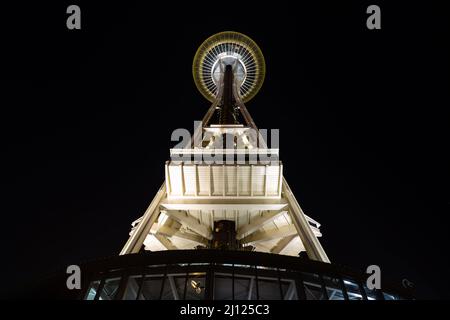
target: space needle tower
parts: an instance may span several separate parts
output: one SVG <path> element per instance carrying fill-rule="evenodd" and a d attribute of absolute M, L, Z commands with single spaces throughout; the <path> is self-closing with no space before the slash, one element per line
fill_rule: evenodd
<path fill-rule="evenodd" d="M 195 83 L 201 94 L 212 103 L 193 137 L 183 148 L 171 149 L 171 160 L 165 164 L 165 180 L 145 214 L 134 222 L 130 237 L 120 254 L 138 253 L 143 249 L 151 251 L 191 249 L 196 248 L 242 250 L 296 256 L 305 251 L 310 259 L 323 262 L 330 262 L 318 239 L 321 235 L 319 223 L 304 213 L 290 189 L 283 175 L 283 166 L 278 157 L 279 149 L 268 148 L 245 105 L 261 88 L 265 75 L 265 62 L 262 52 L 253 40 L 238 32 L 223 32 L 214 35 L 201 44 L 194 58 L 192 71 Z M 260 157 L 271 161 L 259 161 Z"/>
<path fill-rule="evenodd" d="M 202 121 L 198 121 L 193 133 L 184 138 L 183 132 L 173 133 L 181 142 L 170 150 L 170 155 L 164 166 L 165 178 L 143 215 L 133 221 L 129 236 L 119 255 L 86 263 L 81 266 L 83 274 L 83 288 L 79 293 L 69 292 L 65 287 L 58 291 L 59 296 L 70 294 L 72 298 L 90 300 L 350 300 L 377 300 L 406 298 L 410 293 L 397 285 L 384 282 L 382 289 L 369 289 L 366 284 L 367 274 L 331 263 L 319 240 L 322 235 L 319 223 L 303 211 L 288 184 L 273 136 L 269 148 L 266 134 L 257 128 L 245 104 L 259 92 L 265 77 L 265 59 L 258 45 L 247 36 L 240 33 L 227 31 L 212 35 L 200 45 L 193 60 L 192 73 L 197 88 L 210 104 Z"/>

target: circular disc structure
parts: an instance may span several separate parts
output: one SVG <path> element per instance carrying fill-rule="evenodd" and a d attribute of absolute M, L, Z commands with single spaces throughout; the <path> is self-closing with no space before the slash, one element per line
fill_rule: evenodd
<path fill-rule="evenodd" d="M 234 77 L 240 85 L 239 92 L 243 102 L 247 102 L 255 96 L 261 87 L 263 83 L 265 75 L 265 61 L 262 52 L 255 42 L 247 36 L 237 32 L 227 31 L 215 34 L 204 41 L 200 46 L 195 55 L 193 63 L 193 75 L 195 83 L 198 89 L 206 99 L 213 102 L 217 94 L 219 81 L 223 72 L 223 65 L 232 65 Z"/>

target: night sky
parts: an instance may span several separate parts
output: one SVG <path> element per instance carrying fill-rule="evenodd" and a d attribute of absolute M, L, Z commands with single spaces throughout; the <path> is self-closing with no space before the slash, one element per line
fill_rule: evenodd
<path fill-rule="evenodd" d="M 142 215 L 164 178 L 164 162 L 169 159 L 170 135 L 175 128 L 193 128 L 193 121 L 202 118 L 210 105 L 196 89 L 191 72 L 192 59 L 198 46 L 209 36 L 219 31 L 234 30 L 250 36 L 262 48 L 267 64 L 266 79 L 260 93 L 246 105 L 259 128 L 279 128 L 284 173 L 305 213 L 322 223 L 322 243 L 332 262 L 363 270 L 370 264 L 380 265 L 383 276 L 397 280 L 406 278 L 415 283 L 419 298 L 448 298 L 449 235 L 448 160 L 449 56 L 449 13 L 427 1 L 405 2 L 301 1 L 302 5 L 284 4 L 221 2 L 216 8 L 209 2 L 181 6 L 169 0 L 159 7 L 154 2 L 90 3 L 83 1 L 57 1 L 53 4 L 22 4 L 2 10 L 2 51 L 7 54 L 2 60 L 1 147 L 1 180 L 2 296 L 6 296 L 53 271 L 84 260 L 118 254 L 128 237 L 131 222 Z M 81 6 L 82 29 L 70 31 L 66 28 L 66 8 L 70 3 Z M 382 30 L 366 29 L 366 9 L 369 4 L 381 5 Z"/>

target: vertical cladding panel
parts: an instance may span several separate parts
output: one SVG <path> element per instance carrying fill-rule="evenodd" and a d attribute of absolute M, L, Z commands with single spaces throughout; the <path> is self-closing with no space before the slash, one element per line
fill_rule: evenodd
<path fill-rule="evenodd" d="M 196 185 L 196 178 L 195 165 L 184 165 L 183 169 L 184 173 L 185 185 L 185 195 L 190 196 L 191 196 L 195 195 Z"/>
<path fill-rule="evenodd" d="M 278 166 L 268 166 L 267 169 L 266 173 L 267 189 L 267 195 L 270 196 L 277 196 L 278 194 L 278 186 L 280 177 L 279 175 L 280 171 L 280 167 Z"/>
<path fill-rule="evenodd" d="M 209 195 L 210 177 L 210 170 L 208 166 L 198 166 L 197 168 L 198 172 L 198 176 L 199 184 L 198 182 L 199 189 L 198 191 L 200 196 L 207 196 Z"/>
<path fill-rule="evenodd" d="M 249 223 L 253 222 L 254 220 L 259 218 L 265 214 L 265 212 L 263 211 L 257 210 L 253 210 L 249 212 L 249 216 L 250 220 Z"/>
<path fill-rule="evenodd" d="M 226 219 L 226 210 L 216 210 L 215 213 L 215 218 L 214 216 L 215 221 L 224 220 Z"/>
<path fill-rule="evenodd" d="M 181 165 L 169 165 L 169 171 L 171 186 L 171 191 L 172 191 L 171 195 L 177 196 L 181 196 L 182 194 L 183 189 L 182 188 Z"/>
<path fill-rule="evenodd" d="M 209 196 L 210 192 L 210 184 L 212 187 L 212 196 L 219 196 L 236 196 L 244 197 L 249 196 L 279 196 L 279 188 L 281 168 L 279 165 L 253 165 L 253 171 L 251 165 L 214 165 L 210 166 L 204 165 L 173 165 L 168 165 L 168 174 L 170 182 L 170 196 Z"/>
<path fill-rule="evenodd" d="M 223 166 L 212 166 L 213 182 L 213 195 L 217 196 L 222 195 L 223 195 L 223 183 L 224 185 L 223 175 L 224 171 L 223 170 Z"/>
<path fill-rule="evenodd" d="M 242 196 L 249 196 L 250 194 L 250 181 L 251 181 L 250 177 L 251 167 L 247 165 L 247 166 L 240 165 L 238 169 L 238 179 L 239 187 L 238 185 L 239 191 L 239 195 Z"/>
<path fill-rule="evenodd" d="M 264 195 L 265 191 L 264 185 L 265 173 L 265 166 L 255 165 L 253 168 L 252 182 L 253 194 L 259 196 Z"/>
<path fill-rule="evenodd" d="M 236 166 L 230 165 L 226 166 L 225 165 L 226 173 L 226 194 L 229 196 L 234 196 L 237 194 L 236 181 Z"/>

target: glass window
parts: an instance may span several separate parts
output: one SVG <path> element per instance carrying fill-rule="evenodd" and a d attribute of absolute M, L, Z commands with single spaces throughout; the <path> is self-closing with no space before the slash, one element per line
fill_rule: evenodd
<path fill-rule="evenodd" d="M 329 300 L 345 300 L 341 284 L 340 279 L 332 277 L 327 276 L 323 276 L 328 297 Z"/>
<path fill-rule="evenodd" d="M 283 296 L 283 300 L 298 300 L 297 288 L 296 285 L 295 280 L 287 279 L 282 279 L 281 281 Z"/>
<path fill-rule="evenodd" d="M 348 294 L 349 300 L 363 300 L 363 297 L 358 283 L 352 280 L 348 279 L 343 279 L 344 284 Z"/>
<path fill-rule="evenodd" d="M 143 279 L 141 288 L 140 288 L 138 300 L 159 300 L 160 298 L 161 288 L 163 280 L 163 275 L 150 275 L 148 276 L 147 276 Z M 140 278 L 138 281 L 137 279 L 137 284 L 139 284 Z"/>
<path fill-rule="evenodd" d="M 233 267 L 233 264 L 225 263 L 219 263 L 218 265 L 230 267 Z"/>
<path fill-rule="evenodd" d="M 383 296 L 385 300 L 399 300 L 399 297 L 396 295 L 389 293 L 383 292 Z"/>
<path fill-rule="evenodd" d="M 367 296 L 367 299 L 370 300 L 377 300 L 378 298 L 377 293 L 375 289 L 371 290 L 365 285 L 367 284 L 363 284 L 364 289 Z"/>
<path fill-rule="evenodd" d="M 121 278 L 113 278 L 111 279 L 106 279 L 104 285 L 100 294 L 99 300 L 112 300 L 114 299 L 116 294 L 119 287 L 120 282 Z"/>
<path fill-rule="evenodd" d="M 258 277 L 259 299 L 264 300 L 278 300 L 282 299 L 280 289 L 280 282 L 279 284 L 278 278 L 274 278 Z"/>
<path fill-rule="evenodd" d="M 192 273 L 188 275 L 188 280 L 187 282 L 185 298 L 188 300 L 203 300 L 205 297 L 205 286 L 206 274 L 204 273 L 199 272 L 195 273 Z"/>
<path fill-rule="evenodd" d="M 303 277 L 303 283 L 305 291 L 306 299 L 309 300 L 326 300 L 326 297 L 323 291 L 320 279 L 318 275 L 317 274 L 307 273 L 302 273 Z"/>
<path fill-rule="evenodd" d="M 100 284 L 100 280 L 95 280 L 97 281 L 92 281 L 89 286 L 85 297 L 85 300 L 94 300 L 98 290 L 98 288 Z"/>
<path fill-rule="evenodd" d="M 274 267 L 260 266 L 256 266 L 257 269 L 270 270 L 276 270 L 278 269 Z"/>
<path fill-rule="evenodd" d="M 205 298 L 205 273 L 190 273 L 187 278 L 185 274 L 172 275 L 168 275 L 164 283 L 163 293 L 161 298 L 164 300 L 180 300 L 184 299 L 193 300 L 199 300 Z"/>
<path fill-rule="evenodd" d="M 236 301 L 237 300 L 255 300 L 257 299 L 256 288 L 255 277 L 250 277 L 252 276 L 247 277 L 238 275 L 235 275 L 235 282 L 234 286 L 235 292 L 234 292 Z"/>
<path fill-rule="evenodd" d="M 185 283 L 185 279 L 186 279 L 185 275 L 167 275 L 167 276 L 164 282 L 163 292 L 161 298 L 163 300 L 178 300 L 183 298 L 184 289 Z"/>
<path fill-rule="evenodd" d="M 232 274 L 216 273 L 214 279 L 214 299 L 221 300 L 232 300 L 233 297 L 232 292 L 233 287 L 232 286 Z"/>
<path fill-rule="evenodd" d="M 130 276 L 128 279 L 124 294 L 122 299 L 125 300 L 135 300 L 137 297 L 139 290 L 140 285 L 142 281 L 142 276 Z"/>

